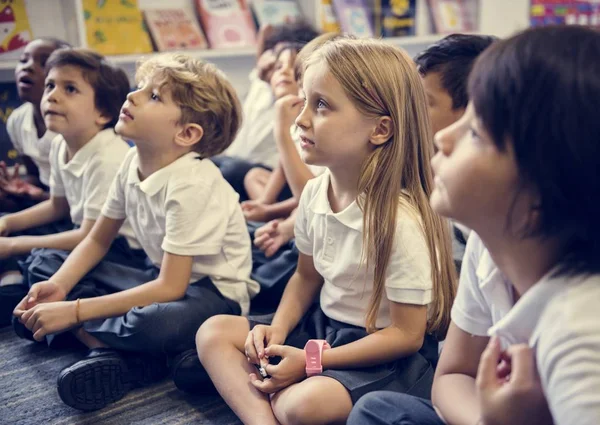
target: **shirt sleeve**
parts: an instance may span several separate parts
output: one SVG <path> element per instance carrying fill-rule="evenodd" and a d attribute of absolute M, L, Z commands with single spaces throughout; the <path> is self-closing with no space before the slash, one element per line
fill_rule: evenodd
<path fill-rule="evenodd" d="M 308 206 L 312 197 L 313 190 L 312 189 L 315 184 L 316 179 L 313 179 L 308 181 L 303 190 L 300 199 L 297 209 L 294 230 L 295 243 L 298 250 L 304 254 L 312 257 L 314 245 L 313 240 L 309 234 L 308 229 Z"/>
<path fill-rule="evenodd" d="M 431 261 L 428 247 L 420 224 L 416 218 L 403 216 L 398 222 L 394 244 L 386 274 L 385 286 L 387 298 L 394 302 L 419 305 L 428 305 L 432 300 L 432 288 Z"/>
<path fill-rule="evenodd" d="M 131 149 L 128 153 L 125 159 L 121 165 L 111 185 L 102 208 L 102 215 L 115 220 L 121 220 L 126 218 L 126 204 L 125 200 L 124 187 L 131 163 L 133 158 L 136 153 L 135 149 Z"/>
<path fill-rule="evenodd" d="M 60 148 L 63 141 L 62 136 L 59 135 L 51 141 L 50 156 L 50 164 L 51 168 L 50 177 L 50 193 L 52 197 L 65 197 L 66 193 L 60 172 L 60 165 L 59 160 Z"/>
<path fill-rule="evenodd" d="M 192 182 L 179 182 L 172 187 L 168 188 L 165 201 L 166 221 L 166 232 L 162 245 L 162 250 L 173 254 L 187 256 L 201 256 L 216 255 L 222 250 L 231 211 L 233 198 L 228 198 L 226 191 L 220 191 L 215 183 L 205 182 L 200 184 Z M 236 202 L 234 207 L 239 207 Z"/>
<path fill-rule="evenodd" d="M 23 155 L 23 149 L 21 141 L 17 133 L 17 127 L 19 126 L 17 114 L 19 113 L 17 109 L 12 112 L 9 116 L 6 125 L 6 129 L 10 139 L 14 148 L 19 154 Z"/>
<path fill-rule="evenodd" d="M 83 219 L 96 220 L 101 214 L 103 206 L 111 189 L 113 181 L 119 170 L 120 164 L 114 161 L 109 161 L 101 160 L 100 157 L 91 161 L 83 176 L 83 192 L 85 197 L 83 207 Z"/>
<path fill-rule="evenodd" d="M 597 280 L 583 290 L 578 290 L 575 294 L 569 289 L 565 296 L 557 297 L 545 310 L 540 319 L 538 326 L 539 337 L 536 348 L 537 364 L 545 395 L 556 425 L 600 425 L 600 332 L 598 322 L 598 301 L 600 297 L 600 291 Z"/>
<path fill-rule="evenodd" d="M 482 253 L 485 249 L 482 242 L 476 234 L 472 233 L 468 240 L 463 261 L 457 294 L 452 308 L 451 315 L 452 321 L 462 330 L 473 335 L 480 336 L 488 336 L 487 331 L 493 324 L 491 312 L 488 304 L 485 300 L 481 292 L 479 284 L 479 279 L 477 275 L 477 270 Z"/>

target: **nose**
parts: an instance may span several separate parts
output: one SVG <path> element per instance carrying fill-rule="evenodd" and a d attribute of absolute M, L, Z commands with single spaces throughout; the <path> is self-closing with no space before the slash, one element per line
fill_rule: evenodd
<path fill-rule="evenodd" d="M 310 114 L 309 109 L 307 104 L 306 102 L 296 119 L 295 122 L 296 125 L 303 130 L 310 128 Z"/>
<path fill-rule="evenodd" d="M 54 87 L 54 88 L 47 90 L 44 96 L 47 102 L 57 102 L 58 98 L 57 93 L 57 87 Z"/>
<path fill-rule="evenodd" d="M 134 105 L 136 104 L 135 99 L 138 96 L 136 96 L 139 91 L 140 90 L 135 90 L 129 93 L 128 94 L 126 98 L 128 102 Z"/>
<path fill-rule="evenodd" d="M 439 131 L 434 135 L 434 144 L 438 151 L 439 152 L 446 156 L 448 156 L 453 152 L 455 144 L 459 137 L 460 137 L 459 132 L 463 131 L 462 126 L 458 125 L 455 123 Z"/>

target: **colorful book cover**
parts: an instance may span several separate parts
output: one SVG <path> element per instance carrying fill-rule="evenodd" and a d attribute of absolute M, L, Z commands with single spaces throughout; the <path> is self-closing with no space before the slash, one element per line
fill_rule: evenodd
<path fill-rule="evenodd" d="M 196 0 L 196 2 L 201 22 L 203 28 L 211 48 L 231 48 L 254 47 L 256 43 L 256 30 L 250 10 L 245 0 Z"/>
<path fill-rule="evenodd" d="M 0 85 L 0 161 L 4 161 L 9 166 L 13 165 L 18 156 L 18 152 L 14 148 L 7 132 L 6 127 L 6 123 L 11 113 L 21 105 L 21 103 L 14 82 L 2 83 Z"/>
<path fill-rule="evenodd" d="M 563 24 L 572 25 L 580 25 L 599 26 L 600 22 L 600 5 L 598 1 L 562 0 L 532 0 L 530 10 L 530 20 L 531 26 L 559 25 Z"/>
<path fill-rule="evenodd" d="M 416 31 L 416 0 L 375 0 L 374 20 L 375 34 L 385 37 L 396 37 L 414 35 Z"/>
<path fill-rule="evenodd" d="M 82 0 L 83 4 L 84 16 L 88 47 L 95 50 L 104 55 L 136 54 L 153 52 L 152 44 L 142 16 L 142 12 L 138 7 L 137 0 Z"/>
<path fill-rule="evenodd" d="M 267 25 L 276 25 L 287 24 L 304 19 L 296 0 L 251 0 L 250 4 L 260 26 Z"/>
<path fill-rule="evenodd" d="M 323 32 L 340 32 L 341 30 L 338 19 L 335 14 L 333 9 L 332 0 L 320 0 L 320 4 L 321 10 L 320 9 L 321 17 L 321 28 Z"/>
<path fill-rule="evenodd" d="M 356 36 L 357 37 L 372 37 L 374 34 L 370 18 L 371 14 L 364 0 L 333 0 L 333 4 L 336 15 L 340 23 L 341 29 L 345 32 Z"/>
<path fill-rule="evenodd" d="M 434 26 L 437 33 L 471 32 L 477 30 L 478 22 L 477 24 L 478 7 L 477 0 L 429 0 L 429 4 Z"/>
<path fill-rule="evenodd" d="M 147 10 L 144 12 L 147 26 L 158 51 L 182 50 L 191 49 L 206 49 L 208 45 L 207 41 L 200 27 L 193 10 L 185 9 L 157 9 Z"/>
<path fill-rule="evenodd" d="M 25 0 L 16 0 L 8 2 L 4 1 L 0 2 L 0 54 L 17 50 L 22 48 L 32 39 L 32 35 L 29 21 L 27 15 L 25 5 Z"/>

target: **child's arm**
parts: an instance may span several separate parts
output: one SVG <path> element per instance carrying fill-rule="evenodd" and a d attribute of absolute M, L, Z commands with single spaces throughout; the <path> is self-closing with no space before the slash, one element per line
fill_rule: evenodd
<path fill-rule="evenodd" d="M 303 161 L 299 154 L 290 132 L 290 128 L 295 119 L 298 115 L 299 109 L 303 103 L 303 99 L 294 95 L 289 95 L 277 100 L 276 105 L 277 119 L 274 131 L 274 135 L 280 156 L 280 162 L 284 172 L 286 180 L 295 198 L 299 200 L 302 191 L 308 180 L 312 179 L 315 176 Z"/>
<path fill-rule="evenodd" d="M 450 327 L 436 371 L 432 391 L 432 401 L 437 411 L 449 425 L 473 425 L 480 419 L 480 410 L 477 398 L 475 380 L 480 358 L 490 338 L 471 335 L 452 323 Z"/>
<path fill-rule="evenodd" d="M 65 197 L 52 197 L 48 200 L 40 203 L 23 211 L 8 215 L 0 218 L 0 229 L 4 229 L 0 234 L 8 234 L 47 224 L 68 217 L 70 211 L 68 202 Z"/>
<path fill-rule="evenodd" d="M 257 221 L 266 222 L 271 220 L 288 216 L 298 205 L 296 198 L 290 198 L 274 204 L 267 205 L 253 201 L 244 201 L 241 205 L 246 220 L 251 221 Z"/>
<path fill-rule="evenodd" d="M 282 168 L 280 164 L 272 171 L 265 187 L 262 195 L 258 198 L 261 203 L 266 204 L 273 204 L 277 199 L 282 190 L 285 185 L 286 181 L 284 173 Z"/>

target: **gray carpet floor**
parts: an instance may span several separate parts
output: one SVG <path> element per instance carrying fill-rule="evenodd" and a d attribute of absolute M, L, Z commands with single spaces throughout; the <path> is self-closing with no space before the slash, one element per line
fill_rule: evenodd
<path fill-rule="evenodd" d="M 56 387 L 56 379 L 61 369 L 80 359 L 83 353 L 61 350 L 49 350 L 47 346 L 20 339 L 14 333 L 11 327 L 0 328 L 0 425 L 63 425 L 78 424 L 87 425 L 96 424 L 117 425 L 134 424 L 145 425 L 166 424 L 171 425 L 200 424 L 223 425 L 240 423 L 234 414 L 226 405 L 218 395 L 190 395 L 180 392 L 169 379 L 147 388 L 135 390 L 126 395 L 122 400 L 99 411 L 83 413 L 64 405 L 59 398 Z"/>

